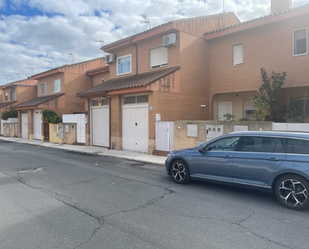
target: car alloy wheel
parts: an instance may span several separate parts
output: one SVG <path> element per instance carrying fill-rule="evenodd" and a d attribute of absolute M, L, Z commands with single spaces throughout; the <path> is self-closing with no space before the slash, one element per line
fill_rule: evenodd
<path fill-rule="evenodd" d="M 279 179 L 276 185 L 276 189 L 275 190 L 277 198 L 285 207 L 296 210 L 304 209 L 308 207 L 309 205 L 308 195 L 309 185 L 308 181 L 304 179 L 301 177 L 294 175 L 288 175 Z"/>
<path fill-rule="evenodd" d="M 176 183 L 187 183 L 190 181 L 190 177 L 189 170 L 185 162 L 181 160 L 176 160 L 172 162 L 170 169 L 170 174 L 173 179 Z"/>

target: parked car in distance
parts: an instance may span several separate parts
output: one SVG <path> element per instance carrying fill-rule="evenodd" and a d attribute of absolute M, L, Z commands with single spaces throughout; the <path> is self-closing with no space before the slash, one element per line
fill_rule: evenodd
<path fill-rule="evenodd" d="M 234 132 L 220 136 L 208 142 L 202 144 L 197 147 L 173 151 L 169 153 L 165 163 L 166 171 L 172 178 L 177 183 L 183 184 L 188 183 L 191 179 L 208 181 L 239 186 L 247 188 L 273 192 L 280 203 L 284 206 L 291 209 L 298 210 L 304 209 L 309 207 L 308 193 L 309 189 L 309 133 L 293 132 L 259 131 L 248 131 L 244 132 Z"/>

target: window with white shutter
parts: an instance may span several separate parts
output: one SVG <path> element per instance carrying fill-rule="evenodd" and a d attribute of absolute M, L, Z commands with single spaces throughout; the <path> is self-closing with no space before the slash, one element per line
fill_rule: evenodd
<path fill-rule="evenodd" d="M 243 43 L 241 43 L 233 45 L 233 65 L 238 65 L 243 63 Z"/>
<path fill-rule="evenodd" d="M 167 66 L 168 62 L 167 61 L 168 49 L 165 47 L 157 47 L 159 48 L 150 49 L 150 68 L 155 68 L 160 67 Z"/>

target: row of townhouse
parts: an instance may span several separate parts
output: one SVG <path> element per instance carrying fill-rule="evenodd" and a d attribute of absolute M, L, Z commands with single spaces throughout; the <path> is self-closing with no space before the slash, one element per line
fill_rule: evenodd
<path fill-rule="evenodd" d="M 18 137 L 33 139 L 46 140 L 49 136 L 49 124 L 42 118 L 42 111 L 46 109 L 56 112 L 60 117 L 64 114 L 84 113 L 84 100 L 76 97 L 76 93 L 92 86 L 91 78 L 85 73 L 89 70 L 101 67 L 105 65 L 104 57 L 96 59 L 59 67 L 31 76 L 31 79 L 22 80 L 17 82 L 7 84 L 1 87 L 3 99 L 0 105 L 0 114 L 12 108 L 18 111 Z"/>
<path fill-rule="evenodd" d="M 13 107 L 19 111 L 19 135 L 34 139 L 44 139 L 45 127 L 41 122 L 41 110 L 46 109 L 53 109 L 59 114 L 84 113 L 88 121 L 85 125 L 85 145 L 100 146 L 111 148 L 137 151 L 152 154 L 155 149 L 155 121 L 196 120 L 210 120 L 218 117 L 222 120 L 225 113 L 234 114 L 236 120 L 244 117 L 251 118 L 254 111 L 252 100 L 258 94 L 262 83 L 260 69 L 265 68 L 267 72 L 287 72 L 287 78 L 279 97 L 281 102 L 289 104 L 291 98 L 296 96 L 301 103 L 299 111 L 305 116 L 309 115 L 309 98 L 306 93 L 309 89 L 308 48 L 309 4 L 291 10 L 292 0 L 271 0 L 271 14 L 264 17 L 241 23 L 235 14 L 231 12 L 173 21 L 104 46 L 100 49 L 109 54 L 104 58 L 62 67 L 32 76 L 37 82 L 37 97 Z M 23 133 L 25 123 L 27 119 L 27 134 Z"/>

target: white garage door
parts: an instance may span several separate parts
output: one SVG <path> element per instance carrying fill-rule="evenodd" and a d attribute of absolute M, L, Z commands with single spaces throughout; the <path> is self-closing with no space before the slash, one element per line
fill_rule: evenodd
<path fill-rule="evenodd" d="M 37 110 L 33 110 L 33 127 L 34 135 L 34 139 L 38 139 L 41 140 L 42 132 L 42 113 L 40 109 L 35 109 Z"/>
<path fill-rule="evenodd" d="M 137 104 L 135 105 L 123 105 L 123 109 L 122 114 L 123 112 L 122 135 L 122 146 L 124 150 L 128 150 L 146 153 L 148 153 L 148 140 L 149 136 L 148 129 L 148 104 Z"/>
<path fill-rule="evenodd" d="M 109 124 L 109 106 L 105 106 L 107 107 L 93 107 L 91 108 L 92 128 L 92 145 L 96 146 L 109 147 L 109 140 L 110 134 L 109 129 L 110 131 Z"/>
<path fill-rule="evenodd" d="M 28 114 L 26 113 L 22 113 L 22 138 L 27 138 L 28 140 Z"/>

